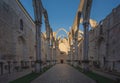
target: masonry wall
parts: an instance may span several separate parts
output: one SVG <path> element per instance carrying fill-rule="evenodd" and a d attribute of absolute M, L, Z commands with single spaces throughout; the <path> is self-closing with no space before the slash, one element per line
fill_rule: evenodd
<path fill-rule="evenodd" d="M 14 64 L 14 67 L 10 69 L 10 71 L 14 70 L 15 66 L 21 68 L 20 66 L 30 66 L 30 61 L 34 61 L 35 59 L 35 26 L 32 20 L 22 6 L 18 1 L 19 0 L 1 0 L 0 3 L 0 63 L 1 63 L 0 66 L 1 68 L 2 66 L 1 64 L 4 63 L 3 68 L 6 67 L 6 68 L 3 73 L 8 73 L 8 68 L 9 64 L 10 66 Z M 23 30 L 19 29 L 21 28 L 22 25 Z M 22 24 L 21 26 L 21 21 L 19 20 L 22 20 Z"/>
<path fill-rule="evenodd" d="M 109 65 L 111 69 L 115 71 L 119 71 L 120 73 L 120 50 L 119 52 L 120 46 L 120 20 L 119 22 L 120 16 L 120 11 L 119 13 L 120 9 L 120 4 L 117 8 L 113 9 L 112 13 L 108 16 L 109 21 L 109 25 L 111 25 L 109 28 L 109 38 L 108 47 L 109 45 L 108 59 L 110 61 Z"/>
<path fill-rule="evenodd" d="M 120 20 L 119 22 L 120 16 L 120 4 L 118 7 L 114 8 L 110 14 L 104 19 L 99 24 L 96 29 L 91 30 L 89 34 L 90 36 L 89 41 L 90 39 L 89 44 L 89 56 L 93 56 L 93 58 L 97 58 L 94 60 L 98 62 L 97 63 L 101 69 L 104 69 L 110 71 L 115 71 L 120 72 L 120 50 L 119 52 L 120 46 L 119 48 L 120 42 L 119 43 L 120 39 Z M 94 44 L 95 46 L 93 46 Z M 95 49 L 93 48 L 95 47 Z"/>

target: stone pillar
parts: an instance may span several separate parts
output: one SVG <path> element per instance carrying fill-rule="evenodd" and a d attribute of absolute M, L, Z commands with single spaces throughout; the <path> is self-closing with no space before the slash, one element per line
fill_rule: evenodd
<path fill-rule="evenodd" d="M 73 58 L 73 66 L 75 63 L 75 56 L 76 58 L 75 53 L 75 37 L 73 40 L 72 50 L 73 56 L 72 60 Z"/>
<path fill-rule="evenodd" d="M 8 72 L 10 75 L 11 71 L 11 62 L 10 61 L 6 62 L 8 63 Z"/>
<path fill-rule="evenodd" d="M 75 66 L 79 65 L 78 64 L 78 42 L 76 38 L 75 40 Z"/>
<path fill-rule="evenodd" d="M 55 58 L 54 53 L 54 48 L 52 48 L 53 50 L 52 55 L 53 53 L 53 66 L 54 64 L 54 56 Z"/>
<path fill-rule="evenodd" d="M 40 72 L 41 72 L 41 32 L 40 34 L 41 30 L 39 26 L 40 25 L 36 25 L 36 45 L 37 43 L 36 50 L 36 69 L 35 69 L 37 73 Z"/>
<path fill-rule="evenodd" d="M 73 47 L 72 45 L 73 55 L 73 63 L 74 67 L 76 64 L 75 60 L 76 62 L 76 50 L 75 46 L 76 48 L 75 44 L 76 42 L 74 37 Z"/>
<path fill-rule="evenodd" d="M 0 62 L 0 66 L 1 70 L 0 68 L 1 72 L 0 70 L 1 74 L 0 75 L 3 75 L 3 62 Z"/>
<path fill-rule="evenodd" d="M 54 48 L 54 64 L 56 64 L 56 48 Z"/>
<path fill-rule="evenodd" d="M 36 65 L 35 69 L 36 73 L 42 72 L 41 71 L 41 31 L 42 17 L 42 9 L 43 11 L 42 7 L 43 9 L 41 0 L 33 0 L 34 13 L 35 17 L 35 21 L 36 33 Z"/>
<path fill-rule="evenodd" d="M 57 63 L 57 54 L 58 46 L 56 46 L 55 55 L 56 60 L 55 58 L 56 61 L 54 62 Z"/>
<path fill-rule="evenodd" d="M 51 45 L 51 65 L 53 65 L 53 59 L 54 61 L 53 56 L 53 45 Z"/>
<path fill-rule="evenodd" d="M 88 47 L 89 43 L 89 34 L 88 36 L 89 32 L 88 34 L 89 27 L 89 23 L 88 22 L 84 22 L 86 23 L 83 23 L 84 31 L 84 38 L 83 47 L 84 45 L 83 50 L 83 62 L 82 60 L 83 66 L 83 71 L 85 72 L 89 71 L 89 64 L 88 55 L 88 51 L 89 45 Z"/>
<path fill-rule="evenodd" d="M 56 65 L 57 57 L 57 48 L 55 46 L 55 63 Z"/>
<path fill-rule="evenodd" d="M 55 43 L 56 52 L 56 56 L 55 54 L 56 58 L 56 64 L 58 60 L 57 59 L 57 54 L 58 56 L 57 52 L 59 48 L 58 45 L 59 47 L 59 41 L 60 40 L 56 39 L 56 45 Z"/>
<path fill-rule="evenodd" d="M 47 57 L 46 58 L 47 66 L 50 65 L 50 49 L 49 44 L 50 46 L 49 38 L 47 38 Z"/>
<path fill-rule="evenodd" d="M 70 64 L 70 51 L 68 51 L 68 62 L 66 63 Z"/>
<path fill-rule="evenodd" d="M 49 44 L 49 67 L 51 64 L 51 48 Z"/>
<path fill-rule="evenodd" d="M 55 48 L 53 48 L 53 63 L 55 66 Z"/>
<path fill-rule="evenodd" d="M 70 46 L 71 56 L 71 66 L 73 63 L 73 45 Z"/>

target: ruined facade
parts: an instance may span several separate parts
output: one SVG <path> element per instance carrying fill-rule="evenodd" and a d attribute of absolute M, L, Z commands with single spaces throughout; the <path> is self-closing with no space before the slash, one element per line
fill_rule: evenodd
<path fill-rule="evenodd" d="M 114 8 L 110 14 L 103 20 L 102 20 L 96 28 L 91 30 L 89 33 L 90 37 L 89 35 L 89 56 L 93 62 L 97 65 L 102 69 L 108 70 L 111 71 L 115 71 L 120 72 L 120 50 L 119 52 L 120 46 L 119 47 L 120 43 L 120 20 L 119 22 L 120 16 L 120 4 L 118 7 Z"/>

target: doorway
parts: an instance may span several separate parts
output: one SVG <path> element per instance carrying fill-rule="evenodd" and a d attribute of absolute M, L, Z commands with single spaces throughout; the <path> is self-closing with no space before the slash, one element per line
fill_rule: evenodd
<path fill-rule="evenodd" d="M 62 65 L 64 63 L 63 59 L 61 59 L 60 62 Z"/>

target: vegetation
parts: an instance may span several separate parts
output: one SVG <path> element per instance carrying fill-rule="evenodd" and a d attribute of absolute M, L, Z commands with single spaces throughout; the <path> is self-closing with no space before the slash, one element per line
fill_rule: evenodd
<path fill-rule="evenodd" d="M 50 66 L 48 67 L 43 68 L 43 71 L 41 73 L 37 73 L 33 72 L 29 74 L 15 80 L 10 82 L 11 83 L 30 83 L 30 82 L 38 77 L 52 67 Z"/>
<path fill-rule="evenodd" d="M 74 67 L 72 64 L 72 66 L 87 76 L 96 81 L 96 83 L 116 83 L 116 81 L 105 77 L 97 74 L 91 71 L 84 73 L 82 69 L 79 67 Z"/>

